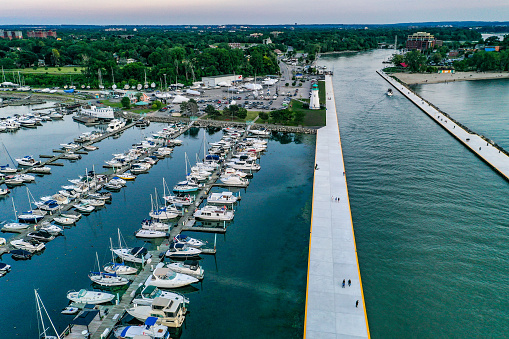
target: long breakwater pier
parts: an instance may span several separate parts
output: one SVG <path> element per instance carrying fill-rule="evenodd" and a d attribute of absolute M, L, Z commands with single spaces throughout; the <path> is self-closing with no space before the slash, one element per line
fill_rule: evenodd
<path fill-rule="evenodd" d="M 325 81 L 326 99 L 326 126 L 317 131 L 314 183 L 308 266 L 308 275 L 304 338 L 370 338 L 369 329 L 363 293 L 350 208 L 344 163 L 331 75 L 326 75 Z"/>
<path fill-rule="evenodd" d="M 466 147 L 475 154 L 504 178 L 509 181 L 509 153 L 491 140 L 470 130 L 465 126 L 451 118 L 447 113 L 441 111 L 431 103 L 427 101 L 411 90 L 384 72 L 380 70 L 376 72 L 403 95 L 407 98 Z"/>

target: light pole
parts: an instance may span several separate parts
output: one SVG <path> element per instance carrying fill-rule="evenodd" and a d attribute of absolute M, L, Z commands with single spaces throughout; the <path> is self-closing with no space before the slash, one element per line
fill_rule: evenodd
<path fill-rule="evenodd" d="M 166 75 L 167 74 L 162 74 L 164 75 L 164 79 L 165 89 L 164 88 L 165 92 L 167 90 Z"/>

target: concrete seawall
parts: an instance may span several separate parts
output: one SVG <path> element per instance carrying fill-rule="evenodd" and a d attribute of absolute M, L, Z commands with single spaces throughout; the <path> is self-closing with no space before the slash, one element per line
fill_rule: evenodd
<path fill-rule="evenodd" d="M 459 141 L 466 147 L 484 161 L 505 179 L 509 181 L 509 153 L 487 138 L 472 131 L 453 119 L 446 113 L 441 111 L 415 93 L 410 89 L 406 87 L 382 71 L 377 71 L 378 74 L 392 85 L 396 89 Z"/>
<path fill-rule="evenodd" d="M 356 248 L 353 226 L 351 216 L 344 164 L 331 76 L 327 75 L 325 79 L 326 97 L 326 126 L 317 131 L 312 214 L 309 251 L 304 338 L 370 338 Z"/>

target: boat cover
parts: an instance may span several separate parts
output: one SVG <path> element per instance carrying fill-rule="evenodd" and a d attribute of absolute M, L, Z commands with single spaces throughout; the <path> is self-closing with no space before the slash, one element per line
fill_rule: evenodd
<path fill-rule="evenodd" d="M 130 254 L 135 255 L 143 255 L 147 253 L 148 252 L 146 248 L 142 247 L 135 247 L 131 250 Z"/>
<path fill-rule="evenodd" d="M 99 310 L 92 310 L 88 311 L 84 311 L 81 313 L 75 318 L 74 317 L 73 321 L 70 323 L 74 325 L 79 325 L 88 326 L 93 320 L 99 312 Z"/>
<path fill-rule="evenodd" d="M 145 325 L 149 327 L 150 327 L 156 324 L 156 323 L 158 319 L 157 317 L 147 317 L 146 322 L 145 320 Z"/>

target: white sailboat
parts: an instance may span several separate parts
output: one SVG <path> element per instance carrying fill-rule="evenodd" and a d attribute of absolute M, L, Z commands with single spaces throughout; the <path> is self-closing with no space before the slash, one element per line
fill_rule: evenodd
<path fill-rule="evenodd" d="M 114 252 L 112 251 L 112 262 L 104 267 L 104 271 L 108 272 L 109 273 L 114 273 L 124 275 L 136 274 L 138 270 L 136 267 L 133 267 L 125 264 L 123 260 L 122 259 L 122 263 L 116 263 L 115 260 L 114 256 Z M 112 249 L 113 249 L 112 241 L 110 237 L 110 244 Z"/>
<path fill-rule="evenodd" d="M 60 337 L 41 299 L 36 289 L 34 289 L 36 304 L 37 314 L 38 318 L 39 336 L 40 339 L 59 339 Z M 43 315 L 43 310 L 45 314 L 52 328 L 46 327 Z M 55 335 L 49 335 L 47 331 L 51 329 Z"/>
<path fill-rule="evenodd" d="M 97 251 L 96 256 L 99 272 L 90 272 L 89 277 L 93 282 L 98 284 L 102 286 L 121 286 L 125 285 L 130 282 L 128 279 L 119 276 L 115 273 L 106 273 L 101 271 L 101 265 L 100 267 Z"/>

